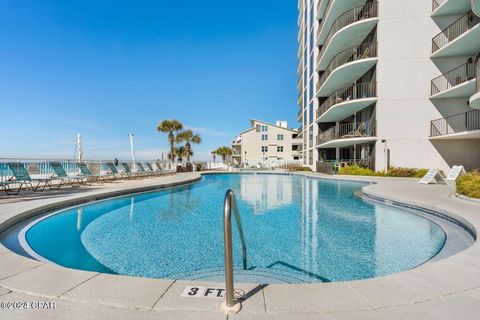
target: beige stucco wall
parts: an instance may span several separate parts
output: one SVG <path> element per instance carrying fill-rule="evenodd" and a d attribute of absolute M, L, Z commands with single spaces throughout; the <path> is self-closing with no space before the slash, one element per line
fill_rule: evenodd
<path fill-rule="evenodd" d="M 241 163 L 248 163 L 248 165 L 257 165 L 261 163 L 266 166 L 276 165 L 286 161 L 290 162 L 294 160 L 292 148 L 293 136 L 297 132 L 284 128 L 275 126 L 266 122 L 255 121 L 252 130 L 247 131 L 240 134 L 241 140 Z M 257 124 L 261 126 L 265 124 L 268 128 L 266 132 L 258 132 L 254 129 Z M 268 134 L 268 140 L 263 142 L 261 138 L 262 134 Z M 268 152 L 262 153 L 262 146 L 268 146 Z M 283 140 L 277 140 L 277 134 L 283 134 Z M 283 152 L 277 152 L 277 146 L 283 146 Z"/>

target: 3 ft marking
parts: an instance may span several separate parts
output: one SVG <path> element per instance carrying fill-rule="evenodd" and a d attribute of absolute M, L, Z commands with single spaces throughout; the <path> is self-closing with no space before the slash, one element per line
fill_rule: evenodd
<path fill-rule="evenodd" d="M 225 296 L 225 289 L 223 288 L 208 287 L 196 286 L 186 286 L 181 296 L 184 297 L 205 298 L 214 298 L 223 299 Z"/>

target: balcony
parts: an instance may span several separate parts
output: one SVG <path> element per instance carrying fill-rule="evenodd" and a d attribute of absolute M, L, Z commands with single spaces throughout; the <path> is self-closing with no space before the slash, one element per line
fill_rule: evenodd
<path fill-rule="evenodd" d="M 298 122 L 302 122 L 303 116 L 303 112 L 301 108 L 300 109 L 297 114 L 297 118 Z"/>
<path fill-rule="evenodd" d="M 303 139 L 301 138 L 292 138 L 292 144 L 295 145 L 299 145 L 303 144 Z"/>
<path fill-rule="evenodd" d="M 434 17 L 439 16 L 454 15 L 458 15 L 464 13 L 470 9 L 470 0 L 432 0 L 432 12 L 431 16 Z"/>
<path fill-rule="evenodd" d="M 470 107 L 477 109 L 480 109 L 480 53 L 479 53 L 476 58 L 475 63 L 476 85 L 476 93 L 470 98 L 469 103 Z"/>
<path fill-rule="evenodd" d="M 430 128 L 430 139 L 476 139 L 480 138 L 480 110 L 470 110 L 470 111 L 431 121 Z"/>
<path fill-rule="evenodd" d="M 366 83 L 356 84 L 342 89 L 335 92 L 321 104 L 317 110 L 316 116 L 318 122 L 333 122 L 340 121 L 357 112 L 369 106 L 377 101 L 376 92 L 376 83 L 372 82 Z"/>
<path fill-rule="evenodd" d="M 354 45 L 359 45 L 374 28 L 378 21 L 378 2 L 373 2 L 352 9 L 346 12 L 342 15 L 334 22 L 324 43 L 317 57 L 317 70 L 324 70 L 336 54 Z"/>
<path fill-rule="evenodd" d="M 352 47 L 341 52 L 335 56 L 319 79 L 316 89 L 317 96 L 329 96 L 335 89 L 344 87 L 352 83 L 359 78 L 375 65 L 377 61 L 377 43 L 365 43 L 360 45 Z"/>
<path fill-rule="evenodd" d="M 445 29 L 432 39 L 432 58 L 475 55 L 480 49 L 480 24 L 480 17 L 476 16 L 472 11 L 469 11 Z"/>
<path fill-rule="evenodd" d="M 303 106 L 303 91 L 300 91 L 298 96 L 297 99 L 297 104 L 301 109 Z"/>
<path fill-rule="evenodd" d="M 375 126 L 375 121 L 365 121 L 367 122 L 347 123 L 338 125 L 327 130 L 318 135 L 316 142 L 318 148 L 329 148 L 346 147 L 354 145 L 372 142 L 377 140 Z"/>
<path fill-rule="evenodd" d="M 320 0 L 318 4 L 318 7 L 316 15 L 316 19 L 318 20 L 322 20 L 324 17 L 326 13 L 327 8 L 330 6 L 330 2 L 333 0 Z"/>
<path fill-rule="evenodd" d="M 462 98 L 469 98 L 475 91 L 475 84 L 476 80 L 475 75 L 475 65 L 473 61 L 464 64 L 436 78 L 431 81 L 431 94 L 430 99 Z"/>
<path fill-rule="evenodd" d="M 318 44 L 322 45 L 328 35 L 328 33 L 334 23 L 339 16 L 353 8 L 365 5 L 366 0 L 351 0 L 347 1 L 343 0 L 324 0 L 319 6 L 319 10 L 316 17 L 320 20 L 318 31 Z"/>
<path fill-rule="evenodd" d="M 476 15 L 480 17 L 480 0 L 472 0 L 471 4 L 472 6 L 472 10 Z"/>

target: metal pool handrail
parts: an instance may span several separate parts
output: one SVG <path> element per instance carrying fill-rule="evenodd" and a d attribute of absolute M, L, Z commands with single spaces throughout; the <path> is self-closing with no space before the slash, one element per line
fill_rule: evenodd
<path fill-rule="evenodd" d="M 246 244 L 244 236 L 239 213 L 233 190 L 229 189 L 225 194 L 224 207 L 224 239 L 225 273 L 226 290 L 225 295 L 225 304 L 222 306 L 227 313 L 235 313 L 239 311 L 241 307 L 240 303 L 235 300 L 234 293 L 233 259 L 232 244 L 232 222 L 231 224 L 232 208 L 242 245 L 243 269 L 246 270 L 247 266 L 247 255 Z"/>

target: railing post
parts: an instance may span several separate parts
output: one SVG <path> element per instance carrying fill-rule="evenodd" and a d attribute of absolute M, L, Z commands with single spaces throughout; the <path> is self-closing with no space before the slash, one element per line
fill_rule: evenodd
<path fill-rule="evenodd" d="M 241 303 L 234 298 L 234 286 L 233 263 L 232 240 L 232 224 L 231 222 L 232 208 L 234 204 L 234 196 L 233 192 L 230 188 L 225 194 L 224 207 L 224 251 L 225 273 L 225 282 L 226 286 L 225 291 L 225 300 L 220 307 L 228 314 L 237 314 L 241 309 Z M 242 253 L 246 254 L 245 248 L 242 248 Z"/>

